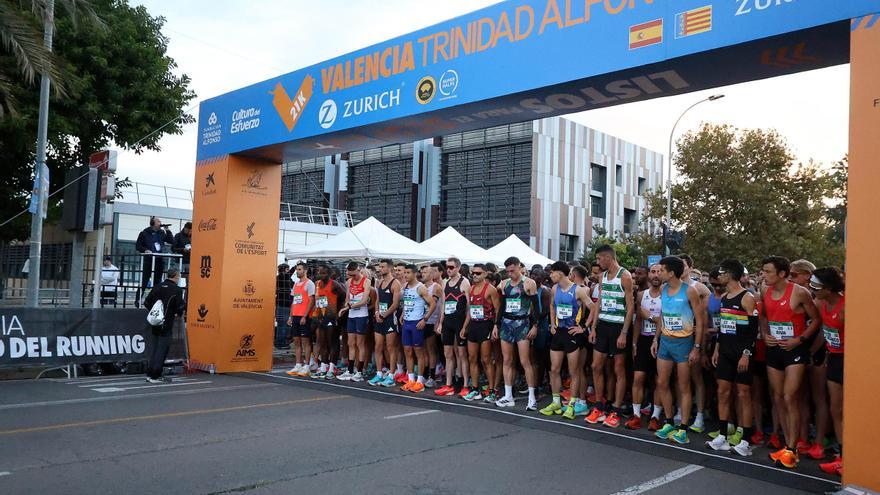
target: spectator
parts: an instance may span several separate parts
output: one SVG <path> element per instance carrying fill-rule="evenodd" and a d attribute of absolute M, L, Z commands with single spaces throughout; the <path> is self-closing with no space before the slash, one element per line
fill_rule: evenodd
<path fill-rule="evenodd" d="M 165 243 L 172 244 L 174 239 L 169 229 L 167 224 L 163 225 L 158 217 L 151 217 L 150 222 L 150 226 L 144 229 L 139 235 L 136 242 L 136 251 L 143 254 L 143 269 L 141 285 L 137 293 L 135 304 L 137 305 L 149 282 L 152 276 L 154 283 L 157 284 L 164 270 L 164 259 L 156 254 L 161 253 Z"/>
<path fill-rule="evenodd" d="M 289 270 L 289 265 L 283 263 L 278 266 L 278 271 L 276 279 L 276 295 L 275 340 L 275 348 L 280 349 L 286 348 L 289 344 L 289 334 L 287 322 L 290 312 L 292 301 L 293 282 Z"/>
<path fill-rule="evenodd" d="M 162 376 L 164 365 L 170 346 L 175 317 L 183 314 L 184 307 L 183 300 L 183 290 L 178 286 L 180 279 L 180 270 L 172 267 L 167 272 L 167 277 L 163 282 L 152 289 L 145 300 L 145 308 L 151 309 L 158 299 L 162 301 L 165 315 L 164 322 L 161 326 L 154 326 L 148 337 L 149 342 L 147 347 L 150 351 L 146 381 L 150 383 L 164 383 Z"/>
<path fill-rule="evenodd" d="M 119 268 L 113 265 L 111 258 L 109 256 L 104 258 L 100 276 L 100 287 L 101 307 L 111 303 L 116 307 L 116 293 L 119 282 L 119 277 L 120 273 Z"/>
<path fill-rule="evenodd" d="M 192 222 L 186 222 L 182 230 L 173 237 L 172 252 L 182 255 L 181 264 L 181 271 L 184 278 L 187 278 L 189 274 L 192 228 Z"/>

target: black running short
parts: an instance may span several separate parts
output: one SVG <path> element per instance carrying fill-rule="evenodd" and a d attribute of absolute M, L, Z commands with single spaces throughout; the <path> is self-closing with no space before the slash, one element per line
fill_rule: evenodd
<path fill-rule="evenodd" d="M 768 346 L 766 352 L 766 366 L 779 370 L 783 370 L 789 366 L 796 365 L 807 364 L 810 356 L 809 348 L 807 344 L 802 344 L 791 350 L 787 351 L 779 346 Z"/>
<path fill-rule="evenodd" d="M 394 333 L 399 333 L 400 331 L 396 322 L 394 314 L 388 317 L 383 319 L 381 323 L 378 322 L 374 323 L 373 329 L 374 333 L 377 333 L 381 335 L 386 335 Z"/>
<path fill-rule="evenodd" d="M 636 355 L 634 359 L 633 368 L 635 372 L 644 372 L 652 375 L 656 373 L 656 358 L 651 355 L 651 347 L 654 340 L 654 336 L 640 335 L 637 341 L 636 348 Z"/>
<path fill-rule="evenodd" d="M 611 323 L 599 320 L 597 323 L 596 330 L 595 351 L 605 354 L 609 357 L 614 357 L 615 355 L 625 353 L 626 349 L 618 349 L 617 345 L 617 341 L 623 328 L 623 324 Z"/>
<path fill-rule="evenodd" d="M 566 329 L 559 328 L 551 337 L 550 347 L 551 351 L 564 351 L 566 354 L 578 351 L 586 346 L 587 342 L 586 332 L 574 335 L 570 335 Z"/>
<path fill-rule="evenodd" d="M 741 354 L 726 352 L 722 349 L 719 353 L 719 357 L 715 372 L 716 378 L 720 380 L 737 383 L 743 385 L 752 385 L 754 366 L 751 358 L 749 368 L 743 373 L 738 372 L 738 363 L 742 356 Z"/>
<path fill-rule="evenodd" d="M 826 364 L 827 368 L 827 380 L 841 385 L 843 384 L 844 364 L 844 353 L 828 353 Z"/>
<path fill-rule="evenodd" d="M 459 346 L 463 347 L 467 345 L 467 339 L 461 339 L 460 334 L 462 326 L 462 322 L 444 320 L 441 330 L 441 341 L 444 346 Z"/>
<path fill-rule="evenodd" d="M 494 325 L 494 320 L 473 320 L 468 324 L 467 340 L 468 342 L 479 343 L 485 342 L 491 340 L 491 335 Z"/>

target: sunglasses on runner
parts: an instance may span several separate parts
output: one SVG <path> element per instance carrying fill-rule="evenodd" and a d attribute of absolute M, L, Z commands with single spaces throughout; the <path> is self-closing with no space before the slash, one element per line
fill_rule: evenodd
<path fill-rule="evenodd" d="M 454 265 L 447 265 L 446 268 L 448 270 L 452 270 L 458 268 Z"/>
<path fill-rule="evenodd" d="M 471 274 L 475 276 L 480 276 L 484 275 L 484 272 L 478 272 L 472 271 Z"/>

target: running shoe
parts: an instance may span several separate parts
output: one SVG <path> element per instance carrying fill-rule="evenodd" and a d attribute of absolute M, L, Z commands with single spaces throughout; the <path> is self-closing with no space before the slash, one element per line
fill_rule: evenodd
<path fill-rule="evenodd" d="M 417 382 L 412 381 L 408 381 L 401 387 L 401 391 L 410 391 L 411 387 Z"/>
<path fill-rule="evenodd" d="M 551 402 L 549 405 L 541 409 L 540 413 L 545 416 L 558 415 L 562 414 L 563 408 L 562 403 L 555 402 Z"/>
<path fill-rule="evenodd" d="M 327 371 L 323 371 L 323 372 L 319 370 L 319 371 L 313 373 L 309 376 L 313 379 L 324 379 L 326 372 Z"/>
<path fill-rule="evenodd" d="M 533 401 L 529 401 L 526 407 L 526 411 L 537 411 L 537 402 Z"/>
<path fill-rule="evenodd" d="M 464 398 L 464 400 L 469 401 L 479 400 L 481 397 L 481 393 L 477 390 L 471 390 Z"/>
<path fill-rule="evenodd" d="M 498 400 L 498 396 L 495 390 L 493 389 L 489 391 L 489 392 L 484 399 L 484 402 L 489 403 L 493 403 L 497 401 Z"/>
<path fill-rule="evenodd" d="M 611 412 L 606 418 L 603 422 L 604 425 L 613 428 L 619 427 L 620 423 L 620 418 L 617 412 Z"/>
<path fill-rule="evenodd" d="M 302 365 L 296 365 L 288 371 L 286 373 L 287 375 L 292 376 L 299 376 L 299 373 L 302 367 Z"/>
<path fill-rule="evenodd" d="M 382 386 L 387 388 L 394 387 L 396 384 L 392 375 L 390 374 L 389 373 L 381 383 L 381 387 Z"/>
<path fill-rule="evenodd" d="M 765 437 L 762 431 L 757 431 L 752 435 L 751 439 L 749 439 L 752 445 L 761 445 L 764 443 Z"/>
<path fill-rule="evenodd" d="M 796 452 L 788 449 L 779 457 L 777 461 L 784 467 L 789 469 L 793 469 L 797 467 L 799 460 L 799 458 Z"/>
<path fill-rule="evenodd" d="M 560 394 L 561 397 L 566 403 L 571 400 L 571 390 L 566 388 L 567 389 L 562 390 Z"/>
<path fill-rule="evenodd" d="M 822 442 L 814 442 L 810 448 L 804 453 L 815 460 L 821 460 L 825 458 L 825 450 L 821 443 Z"/>
<path fill-rule="evenodd" d="M 589 409 L 588 405 L 584 402 L 576 401 L 574 406 L 575 416 L 585 416 L 589 413 Z"/>
<path fill-rule="evenodd" d="M 752 447 L 747 440 L 742 440 L 735 446 L 733 448 L 734 451 L 741 456 L 746 457 L 752 455 Z"/>
<path fill-rule="evenodd" d="M 676 430 L 671 424 L 665 423 L 662 428 L 655 433 L 655 436 L 664 440 L 669 438 L 671 434 Z"/>
<path fill-rule="evenodd" d="M 819 468 L 824 472 L 828 474 L 834 475 L 839 473 L 843 465 L 841 456 L 836 455 L 832 461 L 824 463 L 819 463 Z"/>
<path fill-rule="evenodd" d="M 769 446 L 773 448 L 774 449 L 780 449 L 783 447 L 782 440 L 780 437 L 780 435 L 776 433 L 772 433 L 770 436 L 769 441 Z"/>
<path fill-rule="evenodd" d="M 357 372 L 351 377 L 351 381 L 356 382 L 363 382 L 364 380 L 363 375 L 361 372 Z"/>
<path fill-rule="evenodd" d="M 353 374 L 346 370 L 345 372 L 337 377 L 336 378 L 341 381 L 351 381 L 353 376 L 355 376 Z"/>
<path fill-rule="evenodd" d="M 647 416 L 651 414 L 653 410 L 653 405 L 649 404 L 644 407 L 642 407 L 640 411 L 642 415 Z"/>
<path fill-rule="evenodd" d="M 451 396 L 455 394 L 454 389 L 453 387 L 447 385 L 443 385 L 445 386 L 439 388 L 434 391 L 435 395 L 440 396 Z"/>
<path fill-rule="evenodd" d="M 336 375 L 334 370 L 328 370 L 323 376 L 323 378 L 327 380 L 331 380 L 336 378 Z"/>
<path fill-rule="evenodd" d="M 384 378 L 380 373 L 376 373 L 367 383 L 371 386 L 376 386 L 383 382 Z"/>
<path fill-rule="evenodd" d="M 795 449 L 796 447 L 796 451 L 799 455 L 803 455 L 807 453 L 811 447 L 810 443 L 803 440 L 799 440 L 796 444 Z"/>
<path fill-rule="evenodd" d="M 628 420 L 624 425 L 626 429 L 631 430 L 640 430 L 642 427 L 641 418 L 638 416 L 634 416 Z"/>
<path fill-rule="evenodd" d="M 502 408 L 514 407 L 515 405 L 515 400 L 511 398 L 503 397 L 498 400 L 495 403 L 496 406 Z"/>
<path fill-rule="evenodd" d="M 689 439 L 686 430 L 680 428 L 670 435 L 670 438 L 675 442 L 681 444 L 689 444 Z"/>
<path fill-rule="evenodd" d="M 731 446 L 738 445 L 743 439 L 744 432 L 742 428 L 737 428 L 733 435 L 728 436 L 728 441 Z"/>
<path fill-rule="evenodd" d="M 708 437 L 713 440 L 719 436 L 720 434 L 720 429 L 718 430 L 712 431 L 707 434 Z"/>
<path fill-rule="evenodd" d="M 564 419 L 574 420 L 575 418 L 575 414 L 574 405 L 570 403 L 565 407 L 565 410 L 562 415 Z"/>
<path fill-rule="evenodd" d="M 426 388 L 434 388 L 435 386 L 435 380 L 432 378 L 428 378 L 424 384 Z"/>
<path fill-rule="evenodd" d="M 399 372 L 394 374 L 394 380 L 396 383 L 405 384 L 407 381 L 407 374 L 403 372 Z"/>
<path fill-rule="evenodd" d="M 303 366 L 300 370 L 296 375 L 296 376 L 301 377 L 309 377 L 310 375 L 310 371 L 308 366 L 304 365 Z"/>
<path fill-rule="evenodd" d="M 696 433 L 703 433 L 705 430 L 705 426 L 704 424 L 701 420 L 700 422 L 696 422 L 688 427 L 690 430 Z"/>
<path fill-rule="evenodd" d="M 424 391 L 426 387 L 424 383 L 416 381 L 409 387 L 408 391 L 415 393 L 420 393 Z"/>
<path fill-rule="evenodd" d="M 778 460 L 788 449 L 785 447 L 782 448 L 769 454 L 770 459 L 774 461 L 774 462 Z"/>
<path fill-rule="evenodd" d="M 471 392 L 471 390 L 467 387 L 463 387 L 460 391 L 458 395 L 462 398 L 465 398 L 469 396 Z"/>
<path fill-rule="evenodd" d="M 653 431 L 655 432 L 661 429 L 660 423 L 658 419 L 654 417 L 651 417 L 649 421 L 648 428 L 649 431 Z"/>
<path fill-rule="evenodd" d="M 726 437 L 726 436 L 720 434 L 710 441 L 706 442 L 707 446 L 713 450 L 718 451 L 727 451 L 731 450 L 731 446 Z"/>
<path fill-rule="evenodd" d="M 596 424 L 605 420 L 606 416 L 603 411 L 601 411 L 598 407 L 594 407 L 590 413 L 585 419 L 586 422 L 590 424 Z"/>

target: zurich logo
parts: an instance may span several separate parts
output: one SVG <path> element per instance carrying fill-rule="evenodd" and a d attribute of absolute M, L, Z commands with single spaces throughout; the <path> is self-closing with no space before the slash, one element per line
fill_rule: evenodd
<path fill-rule="evenodd" d="M 444 96 L 450 96 L 456 92 L 459 82 L 459 78 L 458 74 L 455 70 L 449 69 L 442 74 L 439 81 L 439 92 Z"/>
<path fill-rule="evenodd" d="M 215 125 L 217 122 L 217 118 L 216 113 L 212 112 L 208 120 L 208 124 L 211 126 Z"/>
<path fill-rule="evenodd" d="M 335 122 L 337 115 L 337 106 L 334 100 L 328 98 L 321 106 L 318 114 L 318 118 L 320 126 L 325 129 L 329 129 Z"/>

